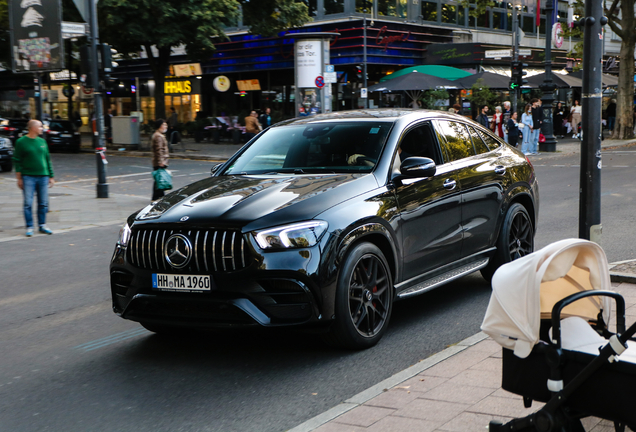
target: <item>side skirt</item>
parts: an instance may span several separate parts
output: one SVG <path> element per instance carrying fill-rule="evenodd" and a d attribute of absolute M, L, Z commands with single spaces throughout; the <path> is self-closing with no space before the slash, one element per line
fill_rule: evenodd
<path fill-rule="evenodd" d="M 397 297 L 401 299 L 420 294 L 429 291 L 454 280 L 481 269 L 487 266 L 489 259 L 484 253 L 480 253 L 476 258 L 467 263 L 451 269 L 417 282 L 413 284 L 413 279 L 409 280 L 397 285 L 398 291 Z M 399 292 L 400 286 L 408 286 Z M 489 250 L 485 252 L 491 252 Z"/>

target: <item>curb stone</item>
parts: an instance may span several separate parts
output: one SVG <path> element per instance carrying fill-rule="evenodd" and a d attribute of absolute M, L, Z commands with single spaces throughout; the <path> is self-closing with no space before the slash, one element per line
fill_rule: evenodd
<path fill-rule="evenodd" d="M 322 413 L 287 431 L 288 432 L 310 432 L 349 411 L 360 406 L 366 402 L 381 394 L 385 391 L 413 377 L 443 361 L 488 338 L 483 332 L 479 332 L 439 352 L 420 362 L 401 371 L 373 386 L 355 395 L 344 402 Z"/>

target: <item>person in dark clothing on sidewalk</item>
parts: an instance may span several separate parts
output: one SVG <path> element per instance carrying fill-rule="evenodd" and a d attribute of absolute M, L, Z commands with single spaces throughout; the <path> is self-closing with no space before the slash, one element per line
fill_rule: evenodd
<path fill-rule="evenodd" d="M 271 126 L 272 122 L 271 117 L 271 110 L 268 106 L 266 109 L 265 107 L 265 112 L 259 116 L 259 122 L 264 129 L 270 126 Z"/>
<path fill-rule="evenodd" d="M 563 122 L 565 115 L 565 109 L 562 103 L 558 102 L 554 111 L 553 116 L 553 130 L 555 136 L 561 138 L 565 135 L 564 130 Z"/>
<path fill-rule="evenodd" d="M 507 136 L 508 140 L 508 144 L 516 148 L 518 142 L 519 136 L 519 130 L 518 126 L 517 117 L 518 116 L 517 112 L 513 112 L 507 122 L 507 128 L 508 132 Z"/>
<path fill-rule="evenodd" d="M 608 123 L 607 124 L 609 132 L 613 132 L 616 116 L 616 110 L 617 108 L 615 99 L 612 99 L 606 110 L 606 114 Z"/>
<path fill-rule="evenodd" d="M 161 168 L 168 168 L 169 151 L 166 139 L 164 135 L 168 128 L 167 123 L 162 119 L 158 119 L 155 123 L 156 130 L 152 137 L 152 162 L 153 170 L 157 170 Z M 164 196 L 165 192 L 157 188 L 156 180 L 153 184 L 153 188 L 152 201 L 156 200 Z"/>
<path fill-rule="evenodd" d="M 476 121 L 481 124 L 485 127 L 489 129 L 490 129 L 490 123 L 488 119 L 487 112 L 488 114 L 488 107 L 487 105 L 483 105 L 480 109 L 480 114 L 477 116 Z"/>
<path fill-rule="evenodd" d="M 530 154 L 538 154 L 538 149 L 539 137 L 541 133 L 541 127 L 543 120 L 543 111 L 541 105 L 541 100 L 535 98 L 530 101 L 532 105 L 532 111 L 533 127 L 531 139 L 531 145 Z"/>

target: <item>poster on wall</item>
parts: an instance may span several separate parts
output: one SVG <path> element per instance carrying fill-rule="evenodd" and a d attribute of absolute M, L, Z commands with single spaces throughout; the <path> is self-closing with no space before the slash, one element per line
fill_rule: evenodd
<path fill-rule="evenodd" d="M 61 29 L 61 9 L 60 0 L 9 0 L 9 6 L 12 66 L 13 73 L 52 72 L 62 70 L 64 66 L 64 56 Z"/>
<path fill-rule="evenodd" d="M 296 85 L 300 88 L 317 88 L 316 79 L 322 76 L 323 63 L 322 58 L 322 42 L 319 40 L 300 40 L 296 42 Z"/>

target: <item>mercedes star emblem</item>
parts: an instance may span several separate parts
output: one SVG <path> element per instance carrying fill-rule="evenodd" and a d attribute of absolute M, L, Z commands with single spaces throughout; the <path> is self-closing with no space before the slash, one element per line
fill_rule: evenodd
<path fill-rule="evenodd" d="M 189 216 L 183 216 L 180 220 L 180 221 L 184 222 L 182 221 L 187 221 L 189 218 Z"/>
<path fill-rule="evenodd" d="M 164 250 L 164 255 L 168 263 L 173 267 L 179 269 L 187 266 L 191 258 L 192 250 L 192 246 L 190 240 L 185 236 L 181 234 L 174 234 L 168 238 Z"/>

